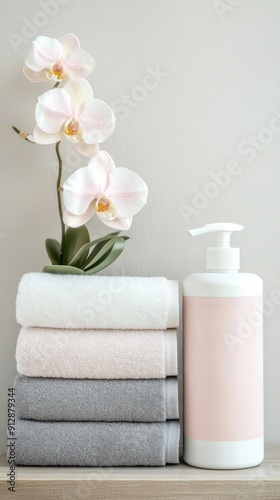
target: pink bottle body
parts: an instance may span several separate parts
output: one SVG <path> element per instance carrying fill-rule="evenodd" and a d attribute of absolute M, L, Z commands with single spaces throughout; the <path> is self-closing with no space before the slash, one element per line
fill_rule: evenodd
<path fill-rule="evenodd" d="M 224 272 L 212 272 L 190 275 L 184 282 L 184 400 L 184 459 L 188 464 L 204 468 L 225 469 L 245 468 L 257 465 L 263 460 L 263 346 L 262 281 L 257 275 L 234 272 Z"/>

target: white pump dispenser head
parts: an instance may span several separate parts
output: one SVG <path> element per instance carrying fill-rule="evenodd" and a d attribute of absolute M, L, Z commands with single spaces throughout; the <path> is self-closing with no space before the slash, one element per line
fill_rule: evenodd
<path fill-rule="evenodd" d="M 213 247 L 207 248 L 207 270 L 240 270 L 240 248 L 230 248 L 230 239 L 232 232 L 244 230 L 244 226 L 238 224 L 228 223 L 215 223 L 213 224 L 208 224 L 200 228 L 189 230 L 188 231 L 191 236 L 196 236 L 208 233 L 217 233 L 217 246 Z"/>

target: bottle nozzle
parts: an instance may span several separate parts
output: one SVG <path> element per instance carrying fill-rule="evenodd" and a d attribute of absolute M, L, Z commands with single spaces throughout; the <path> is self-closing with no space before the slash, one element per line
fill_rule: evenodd
<path fill-rule="evenodd" d="M 244 229 L 244 226 L 238 224 L 230 223 L 215 223 L 211 224 L 207 224 L 199 228 L 188 230 L 189 234 L 192 236 L 196 236 L 200 235 L 214 232 L 218 233 L 217 237 L 220 244 L 216 246 L 222 246 L 229 247 L 231 233 L 236 231 L 240 231 Z"/>
<path fill-rule="evenodd" d="M 244 229 L 244 226 L 238 224 L 228 223 L 215 223 L 202 226 L 204 227 L 188 230 L 188 233 L 192 236 L 196 236 L 209 233 L 217 233 L 217 242 L 216 247 L 208 248 L 207 251 L 207 269 L 239 269 L 239 248 L 230 248 L 230 240 L 232 232 L 240 231 Z"/>

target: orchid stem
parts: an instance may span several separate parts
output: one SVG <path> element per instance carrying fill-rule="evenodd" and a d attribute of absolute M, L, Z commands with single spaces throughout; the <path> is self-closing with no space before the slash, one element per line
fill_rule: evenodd
<path fill-rule="evenodd" d="M 63 213 L 62 204 L 61 193 L 63 190 L 61 187 L 62 174 L 62 170 L 63 166 L 59 148 L 60 144 L 60 141 L 56 143 L 55 148 L 58 161 L 58 165 L 59 167 L 58 171 L 57 184 L 57 196 L 58 208 L 61 225 L 61 239 L 60 256 L 59 263 L 61 266 L 62 262 L 64 250 L 65 234 L 65 225 L 63 221 Z"/>

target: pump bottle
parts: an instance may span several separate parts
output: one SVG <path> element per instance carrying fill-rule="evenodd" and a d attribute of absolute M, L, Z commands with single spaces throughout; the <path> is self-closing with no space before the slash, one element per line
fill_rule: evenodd
<path fill-rule="evenodd" d="M 189 275 L 183 283 L 184 349 L 184 459 L 186 463 L 202 468 L 217 469 L 236 469 L 256 466 L 262 462 L 264 453 L 263 424 L 263 325 L 262 301 L 263 285 L 261 278 L 254 274 L 238 272 L 240 267 L 240 249 L 230 247 L 230 239 L 232 232 L 241 231 L 245 227 L 235 224 L 227 223 L 207 224 L 202 228 L 189 230 L 191 237 L 216 232 L 217 240 L 216 247 L 207 248 L 207 272 Z"/>

